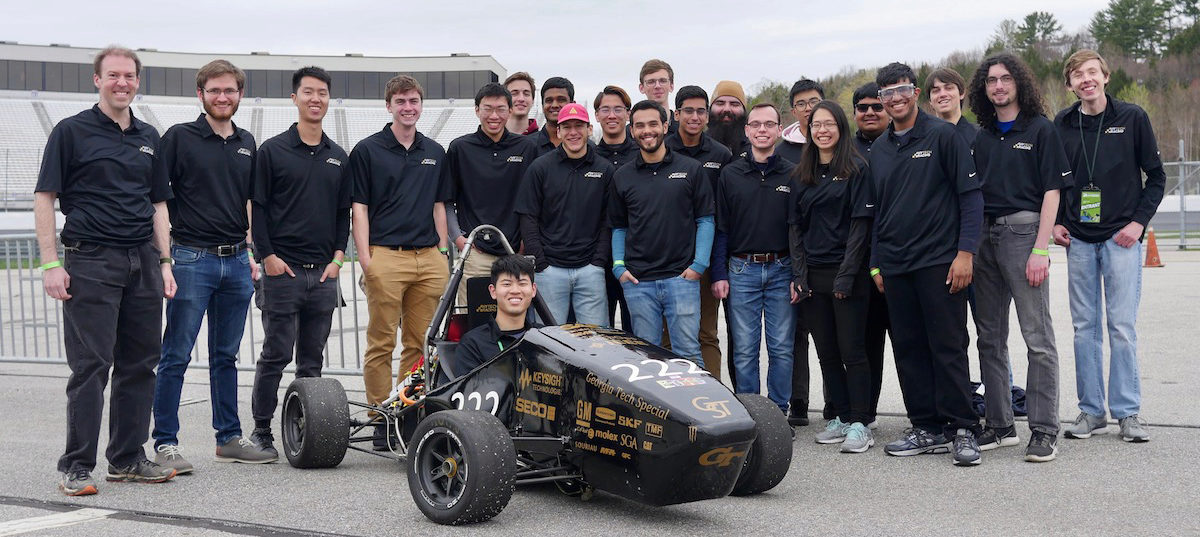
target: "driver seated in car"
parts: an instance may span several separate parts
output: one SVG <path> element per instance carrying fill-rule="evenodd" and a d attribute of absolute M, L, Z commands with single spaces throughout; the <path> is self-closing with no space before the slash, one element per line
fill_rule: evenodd
<path fill-rule="evenodd" d="M 542 326 L 529 320 L 527 313 L 537 292 L 534 264 L 524 256 L 514 254 L 501 257 L 491 265 L 489 292 L 497 304 L 496 315 L 485 324 L 472 329 L 462 336 L 454 355 L 452 369 L 459 376 L 483 364 L 520 340 L 527 330 Z"/>

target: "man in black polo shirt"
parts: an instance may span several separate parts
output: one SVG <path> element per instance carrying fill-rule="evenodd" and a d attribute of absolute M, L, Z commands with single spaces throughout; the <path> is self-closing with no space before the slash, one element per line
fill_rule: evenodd
<path fill-rule="evenodd" d="M 873 81 L 862 85 L 854 91 L 852 98 L 856 128 L 854 139 L 859 154 L 864 159 L 868 158 L 871 146 L 877 138 L 885 132 L 889 124 L 890 120 L 878 96 L 879 86 Z"/>
<path fill-rule="evenodd" d="M 179 404 L 185 373 L 202 322 L 207 312 L 210 347 L 208 359 L 213 426 L 216 431 L 216 461 L 262 463 L 277 461 L 277 455 L 264 451 L 243 436 L 237 408 L 237 357 L 258 267 L 247 251 L 252 164 L 256 145 L 253 135 L 231 122 L 244 91 L 245 73 L 225 60 L 214 60 L 197 71 L 197 95 L 205 111 L 197 120 L 171 127 L 162 138 L 159 151 L 173 191 L 173 199 L 168 202 L 174 243 L 170 253 L 175 262 L 174 274 L 180 289 L 166 305 L 166 323 L 155 391 L 153 436 L 155 440 L 156 462 L 176 469 L 180 474 L 192 472 L 193 466 L 184 458 L 178 446 Z"/>
<path fill-rule="evenodd" d="M 699 281 L 710 260 L 713 231 L 713 194 L 698 161 L 668 150 L 663 141 L 666 135 L 667 112 L 658 102 L 640 101 L 632 110 L 632 133 L 640 147 L 639 158 L 615 171 L 609 203 L 609 217 L 612 227 L 613 272 L 621 282 L 630 310 L 635 335 L 656 345 L 661 342 L 664 315 L 674 353 L 703 366 L 698 339 L 700 315 Z"/>
<path fill-rule="evenodd" d="M 359 142 L 350 154 L 347 172 L 353 191 L 353 235 L 363 273 L 368 308 L 367 347 L 362 366 L 368 404 L 377 404 L 387 399 L 393 386 L 391 361 L 396 344 L 396 331 L 402 320 L 401 377 L 413 369 L 422 353 L 423 338 L 448 278 L 446 217 L 444 201 L 451 197 L 445 164 L 445 151 L 438 143 L 417 131 L 416 126 L 423 109 L 423 89 L 414 78 L 400 74 L 385 84 L 385 103 L 393 120 L 380 131 Z M 388 449 L 383 434 L 377 434 L 375 448 Z M 386 433 L 386 427 L 380 424 L 378 433 Z"/>
<path fill-rule="evenodd" d="M 734 157 L 739 157 L 750 152 L 750 145 L 745 133 L 745 126 L 747 119 L 747 102 L 744 90 L 739 82 L 722 80 L 714 88 L 709 114 L 708 134 L 719 143 L 729 149 Z"/>
<path fill-rule="evenodd" d="M 887 132 L 873 145 L 870 155 L 876 211 L 871 268 L 878 287 L 887 293 L 897 371 L 912 428 L 901 439 L 886 445 L 885 452 L 898 456 L 945 452 L 952 447 L 948 437 L 952 435 L 955 465 L 975 465 L 981 461 L 975 436 L 979 423 L 971 404 L 967 356 L 966 303 L 964 289 L 971 281 L 972 260 L 978 244 L 982 219 L 982 196 L 967 144 L 954 131 L 954 127 L 917 109 L 919 93 L 912 70 L 904 64 L 893 63 L 880 69 L 876 81 L 882 88 L 879 95 L 893 121 Z"/>
<path fill-rule="evenodd" d="M 733 159 L 730 150 L 713 139 L 705 133 L 708 123 L 709 102 L 707 92 L 698 86 L 690 85 L 679 89 L 675 97 L 675 107 L 679 128 L 676 133 L 667 136 L 665 144 L 669 151 L 693 158 L 701 163 L 703 177 L 714 193 L 722 167 Z M 720 378 L 722 358 L 717 325 L 719 300 L 712 294 L 712 273 L 705 271 L 700 281 L 700 300 L 701 310 L 699 339 L 705 367 L 714 377 Z M 714 265 L 711 272 L 721 271 L 722 267 Z"/>
<path fill-rule="evenodd" d="M 557 129 L 562 143 L 556 150 L 540 157 L 529 167 L 517 201 L 516 212 L 521 215 L 521 231 L 526 253 L 535 257 L 543 297 L 556 322 L 565 323 L 569 312 L 573 310 L 577 323 L 607 326 L 608 309 L 604 275 L 611 244 L 605 211 L 613 167 L 590 149 L 591 126 L 585 107 L 572 102 L 559 111 Z"/>
<path fill-rule="evenodd" d="M 155 378 L 154 368 L 159 359 L 162 297 L 172 298 L 176 289 L 169 257 L 167 200 L 172 194 L 156 153 L 160 138 L 154 128 L 133 116 L 130 106 L 139 86 L 140 60 L 132 50 L 110 46 L 95 54 L 93 82 L 100 92 L 98 105 L 58 123 L 49 136 L 35 190 L 34 210 L 44 288 L 50 297 L 64 302 L 64 345 L 71 374 L 67 382 L 67 448 L 56 464 L 63 475 L 58 488 L 69 496 L 95 494 L 98 488 L 90 475 L 95 466 L 106 386 L 113 368 L 109 413 L 108 481 L 164 482 L 176 476 L 176 470 L 148 461 L 142 447 L 148 436 Z M 61 237 L 66 256 L 60 262 L 55 239 L 55 198 L 66 218 Z"/>
<path fill-rule="evenodd" d="M 449 232 L 460 252 L 465 246 L 467 233 L 482 224 L 491 224 L 502 231 L 514 250 L 520 248 L 519 216 L 514 212 L 516 197 L 528 167 L 539 154 L 533 138 L 512 134 L 505 127 L 510 110 L 511 96 L 503 86 L 490 82 L 479 89 L 475 97 L 475 110 L 481 125 L 476 131 L 453 140 L 447 150 L 446 163 L 451 184 L 451 195 L 455 208 L 447 212 Z M 487 276 L 496 257 L 507 253 L 494 233 L 486 232 L 476 237 L 474 244 L 475 250 L 466 260 L 463 270 L 464 278 Z M 457 304 L 466 305 L 466 285 L 459 285 Z"/>
<path fill-rule="evenodd" d="M 561 77 L 551 77 L 544 82 L 540 90 L 542 97 L 542 108 L 546 123 L 534 138 L 539 156 L 550 152 L 557 148 L 561 142 L 556 127 L 560 110 L 569 103 L 574 102 L 575 91 L 573 84 L 568 79 Z"/>
<path fill-rule="evenodd" d="M 799 163 L 801 154 L 807 141 L 808 117 L 814 106 L 825 98 L 823 87 L 818 83 L 810 79 L 802 78 L 793 84 L 789 92 L 789 100 L 792 116 L 796 121 L 785 128 L 779 145 L 776 149 L 776 153 L 782 157 L 794 163 Z"/>
<path fill-rule="evenodd" d="M 941 68 L 933 71 L 927 76 L 924 89 L 928 96 L 931 107 L 938 117 L 955 126 L 958 133 L 962 136 L 969 146 L 974 142 L 976 136 L 979 131 L 979 127 L 965 118 L 962 114 L 962 106 L 967 94 L 966 83 L 963 77 L 956 71 L 950 68 Z"/>
<path fill-rule="evenodd" d="M 598 156 L 612 163 L 614 170 L 636 158 L 639 152 L 638 147 L 628 129 L 629 109 L 632 101 L 626 91 L 616 85 L 608 85 L 598 94 L 593 103 L 596 116 L 601 128 L 601 139 L 594 145 Z M 631 330 L 632 323 L 620 284 L 609 270 L 605 270 L 606 289 L 609 312 L 608 321 L 610 327 L 616 327 L 616 311 L 619 304 L 621 312 L 621 327 L 626 330 Z"/>
<path fill-rule="evenodd" d="M 666 62 L 660 59 L 650 59 L 645 62 L 639 72 L 639 81 L 638 90 L 649 100 L 656 102 L 668 112 L 667 135 L 674 134 L 678 128 L 677 120 L 670 108 L 671 103 L 670 98 L 671 94 L 674 90 L 674 72 L 672 67 Z"/>
<path fill-rule="evenodd" d="M 324 350 L 331 328 L 332 314 L 339 301 L 338 277 L 349 232 L 352 185 L 345 177 L 346 152 L 323 133 L 322 122 L 328 108 L 331 86 L 329 73 L 318 67 L 303 67 L 292 75 L 292 99 L 299 111 L 299 121 L 283 133 L 264 142 L 256 156 L 254 170 L 252 234 L 265 274 L 262 289 L 265 299 L 263 309 L 264 339 L 253 388 L 252 407 L 255 427 L 252 440 L 265 449 L 274 451 L 271 427 L 281 374 L 295 353 L 296 377 L 320 377 Z"/>

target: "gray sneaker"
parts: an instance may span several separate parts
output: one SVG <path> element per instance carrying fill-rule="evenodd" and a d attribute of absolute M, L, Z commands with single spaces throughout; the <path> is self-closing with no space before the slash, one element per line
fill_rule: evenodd
<path fill-rule="evenodd" d="M 273 445 L 274 438 L 273 437 L 272 430 L 268 427 L 264 428 L 255 428 L 251 435 L 250 440 L 263 450 L 272 454 L 278 457 L 278 452 Z"/>
<path fill-rule="evenodd" d="M 1103 416 L 1094 416 L 1081 411 L 1074 424 L 1064 429 L 1064 436 L 1068 438 L 1079 439 L 1084 439 L 1089 438 L 1094 434 L 1104 434 L 1108 432 L 1108 424 Z"/>
<path fill-rule="evenodd" d="M 236 435 L 225 443 L 216 447 L 215 454 L 215 462 L 225 462 L 229 463 L 236 462 L 254 464 L 274 463 L 278 460 L 278 452 L 269 452 L 248 439 Z"/>
<path fill-rule="evenodd" d="M 956 433 L 953 443 L 953 464 L 957 466 L 968 466 L 979 465 L 981 462 L 981 451 L 975 436 L 971 430 L 959 428 Z"/>
<path fill-rule="evenodd" d="M 827 422 L 826 427 L 821 431 L 815 434 L 815 442 L 822 444 L 834 444 L 843 442 L 846 437 L 846 429 L 848 425 L 840 420 L 840 418 L 836 417 Z"/>
<path fill-rule="evenodd" d="M 1127 442 L 1131 442 L 1140 443 L 1149 441 L 1149 433 L 1137 414 L 1119 420 L 1120 438 Z"/>
<path fill-rule="evenodd" d="M 951 444 L 942 434 L 934 434 L 916 427 L 905 430 L 904 437 L 887 444 L 884 449 L 888 455 L 897 456 L 910 456 L 922 454 L 933 454 L 949 452 Z"/>
<path fill-rule="evenodd" d="M 154 462 L 162 466 L 172 468 L 176 470 L 177 475 L 192 473 L 194 469 L 193 465 L 183 457 L 180 450 L 176 444 L 164 444 L 157 447 Z"/>
<path fill-rule="evenodd" d="M 177 474 L 175 469 L 157 464 L 147 459 L 143 459 L 130 465 L 122 467 L 108 466 L 107 480 L 121 482 L 160 483 L 173 479 Z"/>
<path fill-rule="evenodd" d="M 77 496 L 92 495 L 98 493 L 98 488 L 89 471 L 85 470 L 75 470 L 64 473 L 58 488 L 67 496 Z"/>
<path fill-rule="evenodd" d="M 845 439 L 840 448 L 841 452 L 846 453 L 862 453 L 866 451 L 874 445 L 873 435 L 870 429 L 859 422 L 855 422 L 845 428 L 846 435 Z"/>

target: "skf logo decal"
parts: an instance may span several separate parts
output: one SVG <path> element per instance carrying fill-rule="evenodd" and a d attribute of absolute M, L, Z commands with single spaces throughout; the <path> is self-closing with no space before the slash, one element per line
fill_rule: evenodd
<path fill-rule="evenodd" d="M 786 193 L 790 193 L 791 191 L 790 187 L 785 185 L 781 185 L 776 188 L 775 191 L 778 192 Z"/>
<path fill-rule="evenodd" d="M 253 155 L 251 151 L 247 148 L 238 148 L 237 153 L 239 154 L 252 157 Z"/>
<path fill-rule="evenodd" d="M 733 447 L 722 447 L 713 449 L 700 455 L 698 462 L 703 466 L 710 466 L 725 467 L 730 465 L 734 460 L 744 456 L 746 451 L 733 451 Z"/>
<path fill-rule="evenodd" d="M 553 422 L 555 418 L 555 407 L 545 404 L 521 398 L 517 398 L 515 407 L 517 412 L 527 414 L 538 418 L 542 418 Z"/>
<path fill-rule="evenodd" d="M 590 428 L 590 422 L 592 413 L 593 405 L 591 402 L 583 401 L 577 401 L 576 418 L 576 424 L 582 427 Z M 589 438 L 591 434 L 589 430 Z"/>
<path fill-rule="evenodd" d="M 1033 149 L 1033 145 L 1031 143 L 1023 142 L 1019 142 L 1013 145 L 1014 149 L 1030 151 Z"/>
<path fill-rule="evenodd" d="M 687 177 L 687 173 L 685 172 L 674 172 L 674 173 L 669 174 L 668 179 L 686 179 Z"/>
<path fill-rule="evenodd" d="M 325 161 L 327 164 L 331 164 L 339 167 L 343 166 L 340 160 L 333 158 L 329 158 Z"/>
<path fill-rule="evenodd" d="M 921 150 L 923 151 L 918 151 L 913 154 L 911 158 L 915 159 L 922 158 L 928 158 L 932 156 L 932 150 Z"/>
<path fill-rule="evenodd" d="M 435 159 L 427 158 L 422 160 L 420 164 L 423 165 L 437 165 L 437 160 Z"/>
<path fill-rule="evenodd" d="M 1110 127 L 1105 130 L 1105 134 L 1120 134 L 1125 132 L 1125 127 L 1117 126 L 1119 127 Z"/>
<path fill-rule="evenodd" d="M 590 171 L 585 173 L 584 172 L 584 177 L 587 178 L 593 178 L 593 179 L 602 177 L 603 173 L 599 171 Z"/>
<path fill-rule="evenodd" d="M 517 155 L 513 156 L 511 156 L 507 158 L 506 162 L 513 163 L 519 163 L 523 162 L 523 156 Z"/>
<path fill-rule="evenodd" d="M 722 167 L 721 163 L 713 161 L 708 161 L 710 162 L 705 162 L 703 165 L 704 168 L 716 169 L 720 169 Z"/>
<path fill-rule="evenodd" d="M 519 375 L 519 383 L 521 390 L 524 390 L 529 384 L 531 380 L 532 376 L 527 368 Z"/>
<path fill-rule="evenodd" d="M 731 413 L 728 407 L 729 400 L 712 401 L 707 396 L 700 396 L 692 400 L 693 407 L 699 410 L 712 413 L 714 418 L 717 419 L 728 417 Z"/>
<path fill-rule="evenodd" d="M 154 149 L 148 146 L 140 146 L 139 151 L 147 154 L 151 156 L 155 156 L 155 152 Z"/>

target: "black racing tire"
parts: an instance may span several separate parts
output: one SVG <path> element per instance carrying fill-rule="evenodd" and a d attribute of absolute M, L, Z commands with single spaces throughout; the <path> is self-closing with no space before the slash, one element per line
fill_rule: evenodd
<path fill-rule="evenodd" d="M 731 495 L 742 496 L 757 494 L 771 489 L 779 484 L 784 478 L 789 470 L 792 457 L 793 437 L 785 416 L 776 404 L 765 397 L 755 394 L 737 394 L 738 398 L 755 422 L 757 436 L 744 460 L 743 466 Z"/>
<path fill-rule="evenodd" d="M 290 384 L 284 398 L 282 414 L 282 441 L 285 454 L 291 466 L 298 468 L 329 468 L 337 466 L 343 459 L 349 444 L 350 427 L 348 404 L 344 388 L 338 380 L 329 378 L 297 378 Z"/>
<path fill-rule="evenodd" d="M 445 410 L 431 414 L 419 423 L 412 437 L 406 462 L 408 483 L 413 500 L 424 515 L 438 524 L 451 525 L 469 524 L 488 520 L 501 512 L 510 500 L 515 488 L 516 454 L 512 439 L 500 420 L 484 411 Z"/>

